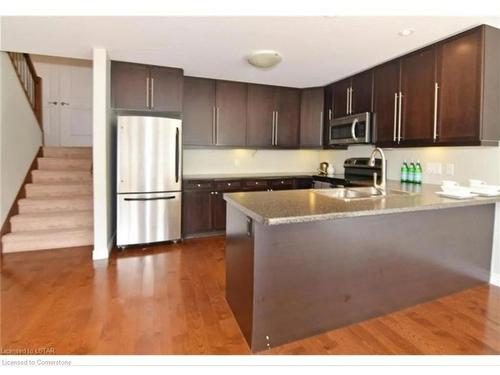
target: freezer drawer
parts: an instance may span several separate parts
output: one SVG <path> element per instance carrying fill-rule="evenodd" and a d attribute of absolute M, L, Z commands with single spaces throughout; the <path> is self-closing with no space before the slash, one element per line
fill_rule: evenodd
<path fill-rule="evenodd" d="M 117 246 L 122 246 L 136 244 L 159 242 L 180 239 L 181 237 L 181 192 L 174 192 L 172 193 L 125 194 L 119 194 L 117 198 Z"/>
<path fill-rule="evenodd" d="M 173 191 L 181 191 L 182 151 L 182 125 L 181 120 L 169 118 L 141 116 L 119 116 L 117 131 L 117 189 L 118 193 L 147 193 Z"/>

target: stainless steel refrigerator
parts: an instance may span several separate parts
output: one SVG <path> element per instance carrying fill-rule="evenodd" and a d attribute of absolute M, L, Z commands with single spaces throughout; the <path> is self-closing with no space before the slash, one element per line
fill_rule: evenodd
<path fill-rule="evenodd" d="M 182 123 L 180 119 L 150 116 L 121 115 L 117 116 L 117 246 L 122 247 L 128 245 L 176 240 L 181 238 L 181 207 Z"/>

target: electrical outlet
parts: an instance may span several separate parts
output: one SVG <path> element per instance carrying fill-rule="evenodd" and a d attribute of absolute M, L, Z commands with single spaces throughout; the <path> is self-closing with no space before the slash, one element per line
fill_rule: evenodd
<path fill-rule="evenodd" d="M 447 164 L 446 165 L 446 174 L 452 176 L 454 175 L 454 164 L 450 163 L 449 163 Z"/>
<path fill-rule="evenodd" d="M 442 164 L 437 162 L 429 162 L 428 164 L 427 162 L 424 172 L 428 174 L 432 174 L 441 175 L 442 173 Z"/>

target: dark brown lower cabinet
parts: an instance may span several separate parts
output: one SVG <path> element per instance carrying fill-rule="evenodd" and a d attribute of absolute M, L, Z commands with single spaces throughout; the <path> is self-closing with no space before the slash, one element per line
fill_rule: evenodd
<path fill-rule="evenodd" d="M 184 191 L 182 203 L 183 207 L 182 211 L 183 219 L 182 221 L 183 225 L 183 234 L 188 235 L 196 233 L 203 233 L 212 231 L 211 224 L 211 191 Z"/>
<path fill-rule="evenodd" d="M 182 231 L 184 237 L 193 237 L 198 235 L 224 231 L 226 227 L 226 203 L 223 197 L 224 193 L 243 191 L 289 190 L 290 189 L 307 189 L 312 187 L 312 178 L 302 177 L 295 178 L 269 179 L 216 180 L 184 180 L 184 184 L 182 218 L 183 227 Z"/>
<path fill-rule="evenodd" d="M 210 201 L 211 199 L 212 223 L 212 230 L 216 231 L 220 231 L 225 230 L 226 224 L 226 203 L 223 197 L 224 192 L 214 191 L 216 192 L 211 192 Z"/>

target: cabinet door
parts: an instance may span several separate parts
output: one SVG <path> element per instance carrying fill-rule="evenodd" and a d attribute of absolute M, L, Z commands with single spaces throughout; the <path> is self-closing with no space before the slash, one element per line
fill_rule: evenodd
<path fill-rule="evenodd" d="M 111 95 L 112 107 L 119 109 L 144 110 L 149 110 L 149 101 L 148 96 L 150 72 L 149 66 L 145 65 L 113 61 L 111 64 Z"/>
<path fill-rule="evenodd" d="M 218 231 L 225 230 L 226 226 L 226 203 L 223 198 L 223 192 L 217 191 L 210 195 L 211 202 L 212 218 L 212 230 L 216 230 Z"/>
<path fill-rule="evenodd" d="M 333 116 L 333 85 L 329 85 L 324 88 L 324 110 L 323 133 L 323 146 L 328 148 L 329 132 L 330 131 L 329 127 L 331 123 Z"/>
<path fill-rule="evenodd" d="M 402 143 L 409 144 L 428 143 L 432 142 L 433 138 L 435 68 L 435 48 L 432 47 L 406 56 L 401 59 L 401 88 L 402 98 L 401 102 L 402 120 L 402 128 L 401 133 Z"/>
<path fill-rule="evenodd" d="M 289 190 L 294 189 L 294 180 L 292 179 L 278 179 L 276 180 L 271 180 L 269 183 L 270 188 L 273 190 Z"/>
<path fill-rule="evenodd" d="M 374 107 L 376 132 L 376 141 L 377 145 L 382 145 L 386 146 L 395 144 L 396 140 L 397 122 L 397 103 L 396 96 L 399 92 L 400 72 L 400 60 L 394 60 L 374 69 Z"/>
<path fill-rule="evenodd" d="M 309 189 L 313 187 L 313 182 L 312 178 L 297 178 L 296 180 L 295 178 L 295 183 L 294 185 L 295 189 Z"/>
<path fill-rule="evenodd" d="M 186 235 L 208 232 L 212 230 L 211 197 L 210 191 L 185 191 L 183 194 L 183 211 L 182 209 L 183 234 Z"/>
<path fill-rule="evenodd" d="M 438 46 L 438 76 L 439 92 L 438 107 L 439 111 L 438 120 L 438 142 L 479 142 L 480 120 L 481 78 L 481 29 L 477 29 L 472 32 L 444 42 Z"/>
<path fill-rule="evenodd" d="M 206 79 L 190 77 L 184 77 L 183 108 L 183 144 L 187 145 L 204 146 L 209 146 L 214 145 L 215 141 L 215 81 L 210 79 Z"/>
<path fill-rule="evenodd" d="M 227 146 L 246 146 L 246 141 L 247 102 L 247 84 L 243 83 L 224 81 L 216 81 L 216 144 Z"/>
<path fill-rule="evenodd" d="M 183 71 L 180 69 L 161 67 L 151 66 L 151 86 L 150 109 L 157 111 L 165 111 L 180 112 L 182 111 Z"/>
<path fill-rule="evenodd" d="M 351 94 L 351 100 L 352 112 L 353 114 L 372 111 L 372 104 L 373 82 L 373 71 L 369 70 L 371 71 L 364 72 L 352 77 L 351 84 L 352 91 Z"/>
<path fill-rule="evenodd" d="M 336 118 L 343 117 L 348 115 L 348 90 L 351 86 L 351 80 L 352 79 L 348 78 L 333 84 L 333 117 Z"/>
<path fill-rule="evenodd" d="M 300 90 L 291 88 L 287 88 L 277 87 L 275 92 L 276 110 L 276 124 L 275 128 L 276 134 L 276 145 L 274 146 L 287 148 L 298 147 L 299 141 L 300 113 Z"/>
<path fill-rule="evenodd" d="M 274 105 L 274 87 L 270 86 L 252 84 L 248 84 L 247 109 L 247 146 L 265 147 L 269 147 L 273 145 L 272 136 L 273 138 L 273 111 L 275 110 Z"/>
<path fill-rule="evenodd" d="M 309 88 L 301 91 L 300 132 L 300 147 L 320 147 L 323 143 L 323 128 L 324 114 L 323 110 L 324 100 L 324 88 Z"/>

